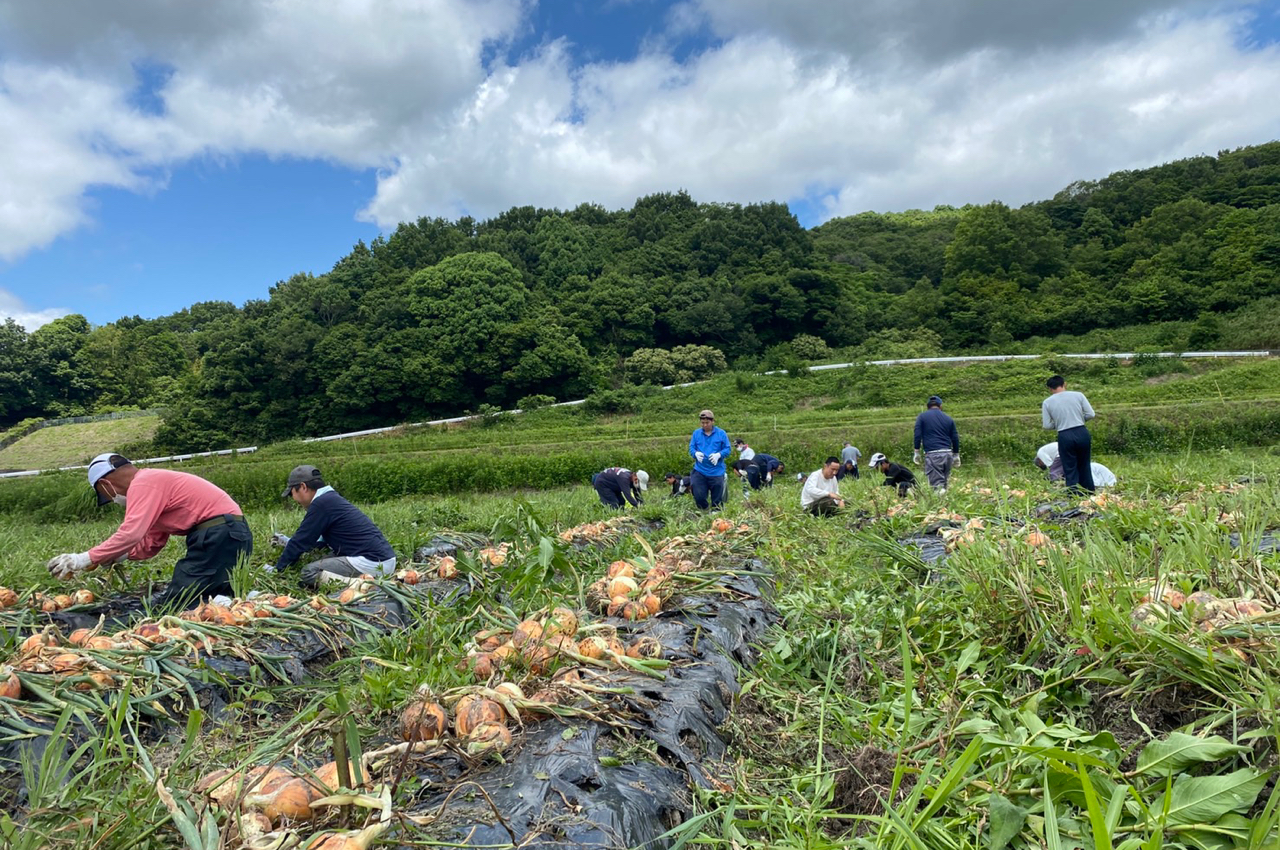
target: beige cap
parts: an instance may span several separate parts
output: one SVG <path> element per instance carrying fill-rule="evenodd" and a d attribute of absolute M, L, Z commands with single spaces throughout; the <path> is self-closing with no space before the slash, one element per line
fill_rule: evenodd
<path fill-rule="evenodd" d="M 714 413 L 709 409 L 703 409 L 699 414 L 699 418 L 709 418 L 714 419 Z"/>

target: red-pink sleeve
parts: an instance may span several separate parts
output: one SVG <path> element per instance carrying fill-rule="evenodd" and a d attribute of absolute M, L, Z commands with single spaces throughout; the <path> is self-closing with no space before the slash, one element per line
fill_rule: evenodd
<path fill-rule="evenodd" d="M 160 488 L 138 485 L 131 486 L 124 521 L 115 533 L 105 541 L 89 550 L 90 561 L 95 564 L 111 563 L 123 555 L 129 555 L 132 560 L 144 560 L 153 556 L 160 551 L 167 542 L 169 535 L 150 531 L 163 511 L 165 500 Z"/>

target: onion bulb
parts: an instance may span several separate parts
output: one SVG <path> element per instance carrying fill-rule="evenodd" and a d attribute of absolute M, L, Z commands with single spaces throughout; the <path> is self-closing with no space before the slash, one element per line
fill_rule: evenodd
<path fill-rule="evenodd" d="M 460 737 L 469 737 L 474 729 L 484 723 L 503 723 L 506 715 L 501 705 L 493 700 L 482 698 L 476 698 L 467 703 L 465 709 L 460 701 L 458 709 L 458 715 L 455 721 L 455 728 Z"/>
<path fill-rule="evenodd" d="M 86 605 L 91 604 L 96 601 L 96 597 L 90 590 L 81 588 L 75 591 L 71 596 L 74 605 Z"/>
<path fill-rule="evenodd" d="M 1024 542 L 1033 548 L 1042 548 L 1050 544 L 1050 540 L 1047 535 L 1033 529 L 1025 535 Z"/>
<path fill-rule="evenodd" d="M 521 700 L 525 700 L 525 694 L 519 686 L 510 682 L 503 682 L 494 687 L 494 691 L 512 699 Z"/>
<path fill-rule="evenodd" d="M 588 636 L 580 641 L 578 645 L 578 654 L 590 659 L 598 660 L 604 657 L 607 646 L 607 642 L 602 638 L 598 636 Z"/>
<path fill-rule="evenodd" d="M 115 640 L 109 636 L 101 635 L 97 635 L 87 639 L 84 645 L 86 648 L 96 650 L 117 649 Z"/>
<path fill-rule="evenodd" d="M 635 622 L 649 618 L 649 609 L 641 602 L 632 600 L 625 603 L 621 610 L 621 616 L 630 621 Z"/>
<path fill-rule="evenodd" d="M 19 598 L 17 593 L 13 590 L 7 587 L 0 587 L 0 609 L 8 608 L 17 605 Z"/>
<path fill-rule="evenodd" d="M 467 750 L 469 754 L 474 755 L 491 750 L 503 751 L 512 744 L 512 736 L 510 731 L 503 722 L 484 722 L 476 726 L 467 737 L 468 741 Z"/>
<path fill-rule="evenodd" d="M 421 575 L 417 570 L 407 569 L 400 573 L 399 578 L 404 584 L 411 585 L 417 585 L 421 579 Z"/>
<path fill-rule="evenodd" d="M 634 569 L 631 563 L 624 560 L 619 560 L 610 564 L 607 573 L 608 578 L 612 579 L 619 576 L 630 577 L 634 577 Z"/>
<path fill-rule="evenodd" d="M 264 792 L 245 795 L 245 806 L 260 809 L 273 823 L 283 819 L 294 821 L 310 820 L 313 815 L 310 805 L 313 800 L 321 797 L 320 793 L 301 777 L 294 777 L 269 790 L 264 788 Z"/>
<path fill-rule="evenodd" d="M 39 633 L 34 634 L 25 639 L 20 646 L 19 655 L 33 654 L 46 647 L 58 646 L 57 638 L 50 630 L 46 630 Z"/>
<path fill-rule="evenodd" d="M 712 531 L 718 533 L 726 533 L 734 529 L 734 524 L 729 520 L 725 518 L 717 518 L 712 522 L 711 527 Z"/>
<path fill-rule="evenodd" d="M 526 643 L 535 642 L 541 639 L 543 632 L 543 627 L 538 621 L 530 619 L 522 622 L 517 626 L 512 635 L 512 642 L 515 647 L 522 648 Z"/>
<path fill-rule="evenodd" d="M 400 730 L 402 739 L 406 741 L 422 741 L 438 739 L 443 736 L 447 723 L 447 716 L 443 707 L 434 702 L 418 701 L 409 704 L 400 715 Z"/>
<path fill-rule="evenodd" d="M 628 596 L 633 593 L 638 589 L 638 585 L 634 579 L 628 576 L 616 576 L 609 581 L 608 588 L 608 593 L 611 598 L 615 598 L 619 596 Z"/>
<path fill-rule="evenodd" d="M 638 638 L 626 651 L 627 656 L 633 658 L 659 658 L 662 653 L 662 647 L 660 643 L 656 638 L 647 635 Z"/>
<path fill-rule="evenodd" d="M 647 609 L 649 616 L 655 616 L 661 611 L 662 603 L 661 598 L 654 593 L 650 592 L 641 597 L 639 601 Z"/>
<path fill-rule="evenodd" d="M 68 641 L 71 645 L 78 646 L 85 646 L 92 635 L 93 637 L 93 629 L 81 628 L 72 631 L 68 637 Z"/>
<path fill-rule="evenodd" d="M 377 822 L 362 830 L 337 832 L 316 836 L 306 844 L 303 850 L 367 850 L 378 836 L 389 827 L 389 823 L 383 822 Z"/>
<path fill-rule="evenodd" d="M 547 617 L 544 627 L 544 633 L 549 636 L 554 635 L 564 635 L 570 637 L 576 634 L 579 624 L 576 612 L 566 607 L 556 607 Z"/>
<path fill-rule="evenodd" d="M 21 696 L 21 683 L 18 677 L 11 667 L 6 666 L 0 669 L 0 698 L 17 699 Z"/>
<path fill-rule="evenodd" d="M 450 580 L 456 578 L 458 574 L 456 559 L 451 556 L 444 556 L 440 560 L 437 566 L 437 576 L 443 580 Z"/>

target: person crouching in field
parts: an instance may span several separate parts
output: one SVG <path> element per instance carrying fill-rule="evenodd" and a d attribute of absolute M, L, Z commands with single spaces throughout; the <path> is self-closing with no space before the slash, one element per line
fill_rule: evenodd
<path fill-rule="evenodd" d="M 839 494 L 837 475 L 841 465 L 840 458 L 832 456 L 827 458 L 823 466 L 809 475 L 803 486 L 801 494 L 801 508 L 812 515 L 828 516 L 836 513 L 845 506 L 845 501 Z"/>
<path fill-rule="evenodd" d="M 145 561 L 161 552 L 172 535 L 186 536 L 186 554 L 176 563 L 168 588 L 150 598 L 149 607 L 154 610 L 181 610 L 211 596 L 232 594 L 231 573 L 238 562 L 248 560 L 252 553 L 252 534 L 237 503 L 227 493 L 209 481 L 188 473 L 159 469 L 139 469 L 118 453 L 101 453 L 88 466 L 88 480 L 101 506 L 113 501 L 125 509 L 124 520 L 112 536 L 86 552 L 62 554 L 50 559 L 47 566 L 54 577 L 64 582 L 79 573 L 126 560 Z"/>
<path fill-rule="evenodd" d="M 1065 478 L 1057 442 L 1052 442 L 1041 446 L 1036 455 L 1034 463 L 1038 468 L 1047 472 L 1050 483 L 1061 483 Z M 1115 474 L 1101 463 L 1090 461 L 1090 468 L 1095 486 L 1099 488 L 1115 486 L 1117 482 Z"/>
<path fill-rule="evenodd" d="M 916 487 L 916 480 L 913 473 L 908 469 L 895 463 L 891 463 L 884 454 L 877 452 L 871 456 L 870 465 L 886 476 L 883 484 L 887 486 L 896 487 L 899 497 L 905 497 L 909 489 Z"/>
<path fill-rule="evenodd" d="M 673 472 L 668 472 L 665 476 L 665 480 L 671 488 L 670 496 L 679 496 L 690 492 L 690 476 L 680 476 Z"/>
<path fill-rule="evenodd" d="M 841 452 L 841 468 L 837 478 L 843 479 L 846 476 L 850 476 L 856 480 L 859 478 L 859 472 L 858 463 L 862 453 L 849 441 L 845 441 L 844 445 Z"/>
<path fill-rule="evenodd" d="M 327 485 L 318 469 L 310 465 L 300 465 L 290 472 L 282 497 L 291 499 L 306 510 L 305 516 L 292 538 L 277 532 L 271 542 L 284 548 L 276 564 L 263 566 L 269 572 L 284 571 L 306 552 L 326 545 L 334 554 L 303 566 L 299 580 L 304 587 L 316 587 L 323 581 L 345 581 L 367 575 L 388 575 L 396 570 L 396 555 L 381 530 L 360 510 Z"/>
<path fill-rule="evenodd" d="M 634 507 L 643 503 L 642 492 L 647 491 L 649 477 L 646 471 L 642 470 L 633 471 L 619 467 L 610 467 L 592 477 L 592 484 L 600 499 L 602 505 L 612 508 L 623 508 L 624 501 Z"/>
<path fill-rule="evenodd" d="M 689 453 L 695 462 L 691 477 L 691 491 L 696 504 L 699 509 L 718 508 L 723 504 L 725 496 L 725 465 L 722 460 L 730 453 L 731 447 L 726 432 L 714 424 L 714 414 L 710 409 L 699 412 L 700 427 L 692 432 L 689 444 Z"/>

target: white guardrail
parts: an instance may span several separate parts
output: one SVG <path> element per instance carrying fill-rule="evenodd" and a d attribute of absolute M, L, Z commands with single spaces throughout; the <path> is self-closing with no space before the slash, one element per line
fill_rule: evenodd
<path fill-rule="evenodd" d="M 811 366 L 808 370 L 815 372 L 847 368 L 859 365 L 888 366 L 945 363 L 991 362 L 1040 359 L 1043 355 L 982 355 L 878 360 Z M 301 443 L 318 443 L 383 434 L 402 429 L 455 424 L 481 419 L 483 415 L 477 414 L 396 425 L 303 439 Z M 1269 357 L 1273 352 L 1263 351 L 1211 351 L 1146 353 L 1147 357 L 1198 359 L 1209 358 Z M 257 451 L 257 446 L 134 460 L 138 464 L 153 464 L 177 462 L 198 458 L 247 454 Z M 1123 352 L 1119 353 L 1063 354 L 1054 356 L 1073 359 L 1132 359 L 1138 357 L 1139 353 Z M 35 476 L 43 472 L 87 469 L 87 465 L 74 465 L 45 470 L 31 470 L 0 473 L 0 479 Z M 574 406 L 584 404 L 586 400 L 580 399 L 548 405 L 554 407 Z M 665 386 L 663 390 L 693 386 L 704 382 L 697 381 Z M 783 374 L 786 370 L 775 370 L 762 373 L 766 375 Z M 521 414 L 523 410 L 516 408 L 504 413 Z"/>

